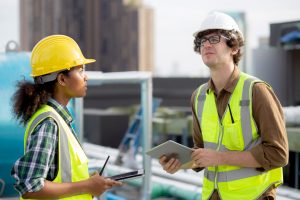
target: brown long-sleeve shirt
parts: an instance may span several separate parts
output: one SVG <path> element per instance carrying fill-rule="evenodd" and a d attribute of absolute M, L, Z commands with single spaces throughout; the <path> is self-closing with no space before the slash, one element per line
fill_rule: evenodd
<path fill-rule="evenodd" d="M 263 171 L 279 167 L 282 167 L 286 165 L 288 161 L 288 143 L 283 112 L 279 101 L 273 91 L 264 83 L 257 83 L 253 85 L 252 102 L 252 111 L 261 139 L 262 143 L 250 150 L 250 151 L 259 164 L 260 163 L 262 167 L 256 170 Z M 234 90 L 239 78 L 239 70 L 236 66 L 233 72 L 225 87 L 217 94 L 215 91 L 216 98 L 216 102 L 219 118 L 221 119 L 225 111 L 230 97 Z M 203 148 L 203 144 L 202 135 L 195 111 L 194 102 L 197 89 L 193 94 L 191 99 L 193 120 L 193 139 L 195 148 Z M 259 199 L 264 199 L 267 197 L 275 198 L 276 195 L 274 187 L 270 187 Z M 211 78 L 208 83 L 208 88 L 216 91 Z M 219 199 L 217 192 L 215 192 L 211 199 Z"/>

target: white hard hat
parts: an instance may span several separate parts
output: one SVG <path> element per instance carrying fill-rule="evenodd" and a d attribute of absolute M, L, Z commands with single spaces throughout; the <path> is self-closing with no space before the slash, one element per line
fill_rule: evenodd
<path fill-rule="evenodd" d="M 195 37 L 199 34 L 198 33 L 211 29 L 231 30 L 234 30 L 240 33 L 243 39 L 243 35 L 234 19 L 230 16 L 224 13 L 214 11 L 214 12 L 209 13 L 203 21 L 201 25 L 199 30 L 192 35 Z"/>

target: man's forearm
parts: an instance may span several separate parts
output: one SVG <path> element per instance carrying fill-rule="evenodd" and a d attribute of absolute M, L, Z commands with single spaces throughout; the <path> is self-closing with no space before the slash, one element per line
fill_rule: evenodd
<path fill-rule="evenodd" d="M 231 151 L 227 152 L 218 152 L 219 156 L 219 165 L 230 165 L 235 166 L 246 167 L 257 168 L 262 167 L 256 160 L 253 156 L 249 151 L 242 152 L 236 151 Z"/>

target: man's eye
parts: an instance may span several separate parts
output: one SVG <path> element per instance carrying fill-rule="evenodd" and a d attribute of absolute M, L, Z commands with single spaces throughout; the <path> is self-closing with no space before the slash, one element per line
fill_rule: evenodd
<path fill-rule="evenodd" d="M 218 42 L 218 38 L 216 37 L 211 37 L 210 40 L 212 42 Z"/>
<path fill-rule="evenodd" d="M 200 40 L 201 45 L 202 44 L 206 42 L 204 41 L 207 41 L 207 39 L 204 39 L 204 38 Z"/>

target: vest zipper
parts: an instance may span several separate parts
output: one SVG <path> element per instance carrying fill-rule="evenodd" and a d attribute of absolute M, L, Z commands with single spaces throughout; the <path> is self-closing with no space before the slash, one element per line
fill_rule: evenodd
<path fill-rule="evenodd" d="M 216 150 L 219 151 L 222 141 L 223 135 L 223 126 L 221 122 L 219 120 L 220 129 L 221 129 L 218 139 L 218 145 Z M 218 175 L 218 166 L 216 166 L 215 169 L 215 178 L 214 183 L 215 189 L 218 189 L 217 183 Z"/>

